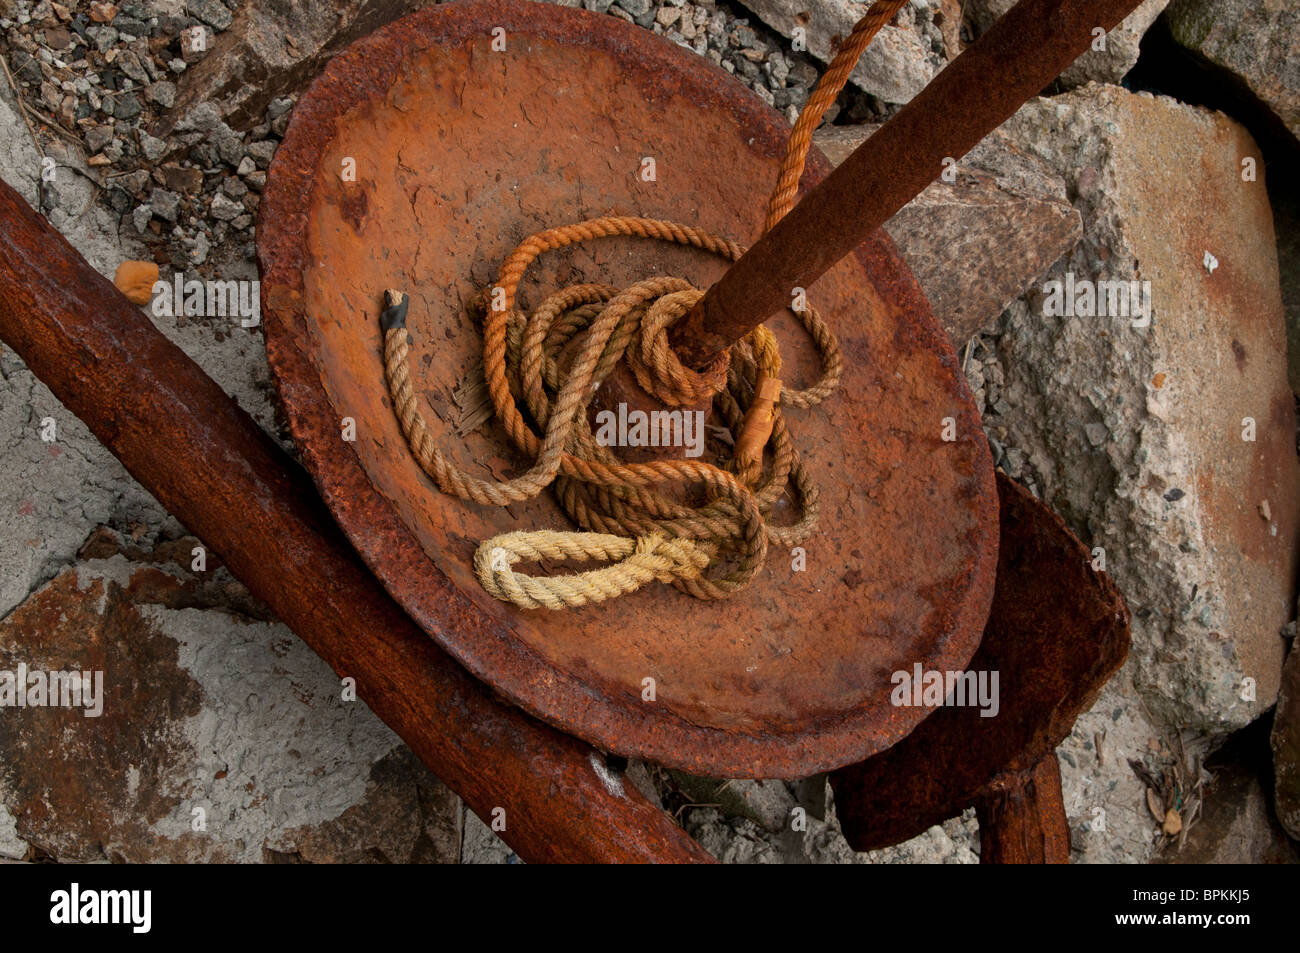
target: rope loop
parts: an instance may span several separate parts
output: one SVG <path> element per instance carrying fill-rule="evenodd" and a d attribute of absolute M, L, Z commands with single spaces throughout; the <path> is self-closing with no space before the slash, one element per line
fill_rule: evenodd
<path fill-rule="evenodd" d="M 485 480 L 459 469 L 436 446 L 416 397 L 409 370 L 411 337 L 406 325 L 409 298 L 398 289 L 388 290 L 381 320 L 384 373 L 396 419 L 419 466 L 445 492 L 476 503 L 503 506 L 530 499 L 549 487 L 580 531 L 539 530 L 501 534 L 479 545 L 474 557 L 475 573 L 488 594 L 524 609 L 574 609 L 635 591 L 650 581 L 666 582 L 700 599 L 724 599 L 745 588 L 761 570 L 769 545 L 794 546 L 814 532 L 819 511 L 818 492 L 786 426 L 781 406 L 809 408 L 834 393 L 843 371 L 843 358 L 834 333 L 814 308 L 791 308 L 821 355 L 822 376 L 805 390 L 782 389 L 780 348 L 770 328 L 760 325 L 701 371 L 685 365 L 669 344 L 669 331 L 705 294 L 680 277 L 644 278 L 621 290 L 598 284 L 571 285 L 550 295 L 530 312 L 517 306 L 517 290 L 528 267 L 544 252 L 614 236 L 644 238 L 690 246 L 735 262 L 744 247 L 691 225 L 634 216 L 606 216 L 544 230 L 525 238 L 506 258 L 493 285 L 476 300 L 482 319 L 484 375 L 496 418 L 518 451 L 533 462 L 525 472 L 508 480 Z M 669 407 L 691 408 L 711 399 L 713 414 L 734 449 L 725 469 L 693 458 L 627 464 L 597 440 L 587 419 L 591 398 L 619 362 L 626 361 L 641 388 Z M 765 232 L 792 208 L 813 132 L 871 40 L 907 0 L 876 0 L 843 43 L 797 119 L 768 205 Z M 606 566 L 577 573 L 533 576 L 514 571 L 516 563 L 544 561 L 608 562 Z M 795 523 L 776 525 L 767 519 L 782 496 L 794 503 Z M 691 409 L 678 412 L 683 425 Z"/>

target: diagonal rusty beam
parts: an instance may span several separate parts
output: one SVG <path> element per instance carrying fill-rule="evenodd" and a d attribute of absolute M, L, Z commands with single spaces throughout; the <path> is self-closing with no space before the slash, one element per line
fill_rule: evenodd
<path fill-rule="evenodd" d="M 359 696 L 483 819 L 504 807 L 504 839 L 526 861 L 639 862 L 711 861 L 711 857 L 584 744 L 507 706 L 442 652 L 397 606 L 367 571 L 325 511 L 310 481 L 237 405 L 8 186 L 0 181 L 0 337 L 162 504 L 224 559 L 227 567 L 340 675 L 355 677 Z"/>
<path fill-rule="evenodd" d="M 947 67 L 743 255 L 672 330 L 671 341 L 686 363 L 702 368 L 764 320 L 790 304 L 794 287 L 807 288 L 939 176 L 946 158 L 959 159 L 1064 71 L 1093 42 L 1095 28 L 1111 29 L 1140 4 L 1140 0 L 1023 0 Z"/>

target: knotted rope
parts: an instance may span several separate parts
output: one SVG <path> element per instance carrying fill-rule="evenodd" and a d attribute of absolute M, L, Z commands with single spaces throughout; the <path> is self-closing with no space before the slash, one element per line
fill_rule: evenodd
<path fill-rule="evenodd" d="M 704 294 L 679 277 L 646 278 L 620 290 L 600 284 L 576 284 L 549 296 L 529 314 L 515 308 L 516 290 L 527 268 L 541 253 L 610 236 L 642 237 L 693 247 L 736 261 L 745 250 L 735 243 L 686 224 L 618 215 L 557 227 L 529 236 L 508 256 L 483 303 L 483 368 L 495 415 L 517 449 L 534 462 L 526 472 L 509 480 L 481 480 L 456 467 L 438 449 L 420 411 L 409 373 L 408 296 L 389 289 L 381 318 L 386 381 L 399 425 L 417 462 L 443 491 L 474 502 L 503 506 L 532 498 L 549 486 L 580 532 L 543 530 L 505 533 L 481 543 L 474 558 L 476 575 L 489 594 L 524 608 L 575 608 L 634 591 L 651 580 L 666 582 L 700 599 L 726 598 L 748 585 L 763 565 L 768 545 L 794 546 L 813 532 L 818 514 L 818 492 L 793 443 L 778 404 L 809 408 L 829 396 L 838 384 L 844 363 L 835 336 L 814 308 L 792 309 L 819 350 L 822 377 L 806 390 L 781 390 L 781 356 L 774 335 L 762 324 L 701 371 L 684 365 L 669 346 L 668 331 Z M 641 388 L 669 407 L 688 407 L 708 399 L 734 445 L 726 469 L 689 459 L 623 463 L 592 434 L 586 413 L 593 394 L 621 360 L 627 363 Z M 814 131 L 870 41 L 907 0 L 880 0 L 860 19 L 820 80 L 794 125 L 765 220 L 766 232 L 791 209 Z M 511 568 L 521 560 L 597 560 L 609 565 L 575 574 L 528 576 Z M 799 517 L 792 525 L 775 525 L 766 518 L 787 489 L 798 499 Z M 703 488 L 705 503 L 690 507 L 659 490 L 674 482 Z"/>

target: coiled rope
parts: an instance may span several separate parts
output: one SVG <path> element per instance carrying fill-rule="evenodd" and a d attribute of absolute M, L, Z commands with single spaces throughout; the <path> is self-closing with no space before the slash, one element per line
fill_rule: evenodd
<path fill-rule="evenodd" d="M 762 567 L 768 545 L 794 546 L 813 532 L 818 514 L 818 492 L 795 447 L 777 402 L 800 408 L 812 407 L 836 390 L 844 365 L 836 337 L 814 308 L 792 309 L 819 350 L 822 377 L 806 390 L 781 390 L 781 356 L 773 333 L 761 325 L 699 372 L 681 363 L 668 344 L 668 331 L 704 294 L 679 277 L 643 279 L 622 290 L 599 284 L 576 284 L 551 295 L 529 314 L 515 308 L 515 293 L 527 267 L 544 252 L 609 236 L 643 237 L 697 248 L 736 261 L 745 248 L 699 228 L 647 218 L 617 215 L 536 232 L 517 246 L 500 268 L 497 284 L 483 294 L 483 366 L 494 413 L 515 446 L 534 463 L 523 475 L 503 481 L 476 479 L 453 465 L 434 444 L 409 376 L 408 297 L 398 289 L 388 290 L 382 317 L 385 376 L 395 414 L 415 460 L 444 492 L 479 503 L 503 506 L 532 498 L 551 486 L 565 513 L 584 531 L 536 530 L 501 534 L 480 544 L 474 559 L 476 575 L 489 594 L 523 608 L 559 609 L 583 606 L 634 591 L 654 579 L 703 599 L 723 599 L 746 587 Z M 724 421 L 735 448 L 726 469 L 690 459 L 624 463 L 594 437 L 586 416 L 592 395 L 622 359 L 643 389 L 670 407 L 687 407 L 712 397 L 714 416 Z M 817 85 L 794 125 L 763 227 L 771 229 L 792 208 L 814 130 L 843 87 L 864 49 L 907 0 L 878 0 L 857 23 Z M 609 565 L 575 574 L 529 576 L 512 569 L 519 561 L 602 561 Z M 787 489 L 799 500 L 799 518 L 791 525 L 774 525 L 766 517 Z M 704 488 L 705 504 L 686 506 L 656 488 L 681 483 Z"/>

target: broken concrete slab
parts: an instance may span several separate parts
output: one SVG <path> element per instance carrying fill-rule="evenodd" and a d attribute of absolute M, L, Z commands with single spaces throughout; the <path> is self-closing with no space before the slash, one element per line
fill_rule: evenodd
<path fill-rule="evenodd" d="M 1095 82 L 1118 84 L 1137 62 L 1142 38 L 1171 0 L 1144 0 L 1130 15 L 1108 33 L 1101 34 L 1099 25 L 1091 47 L 1078 58 L 1062 75 L 1059 81 L 1064 88 L 1069 89 Z M 976 37 L 983 34 L 999 18 L 1014 6 L 1017 0 L 973 0 L 966 7 L 968 20 Z"/>
<path fill-rule="evenodd" d="M 194 539 L 163 546 L 147 564 L 122 554 L 90 559 L 64 571 L 0 622 L 0 672 L 82 672 L 81 685 L 99 685 L 96 706 L 54 707 L 54 696 L 6 711 L 0 721 L 0 801 L 32 857 L 64 861 L 189 862 L 280 862 L 455 861 L 459 858 L 460 804 L 349 690 L 347 685 L 284 627 L 230 610 L 248 601 L 224 598 L 227 588 L 242 589 L 210 553 L 203 571 L 191 571 Z M 102 533 L 87 551 L 105 551 Z"/>
<path fill-rule="evenodd" d="M 1173 0 L 1165 17 L 1174 41 L 1221 72 L 1225 79 L 1237 83 L 1270 111 L 1300 140 L 1300 7 L 1293 3 L 1252 0 Z"/>
<path fill-rule="evenodd" d="M 1041 161 L 1020 149 L 1003 133 L 995 132 L 951 169 L 950 180 L 940 177 L 885 224 L 928 298 L 936 317 L 959 349 L 977 331 L 996 319 L 1007 305 L 1024 292 L 1077 243 L 1082 233 L 1081 218 L 1067 197 L 1064 178 Z M 828 126 L 814 134 L 814 142 L 834 165 L 840 163 L 879 126 Z"/>
<path fill-rule="evenodd" d="M 1243 181 L 1242 160 L 1259 154 L 1243 128 L 1219 114 L 1115 87 L 1092 85 L 1057 98 L 1029 102 L 1003 130 L 1064 175 L 1085 224 L 1085 238 L 1040 287 L 1008 308 L 998 352 L 1004 376 L 1003 398 L 985 422 L 1021 450 L 1044 500 L 1065 517 L 1112 573 L 1133 611 L 1132 681 L 1159 724 L 1221 737 L 1263 714 L 1277 696 L 1284 645 L 1278 633 L 1292 616 L 1295 591 L 1300 475 L 1295 449 L 1296 417 L 1285 368 L 1285 338 L 1272 219 L 1263 180 Z"/>

